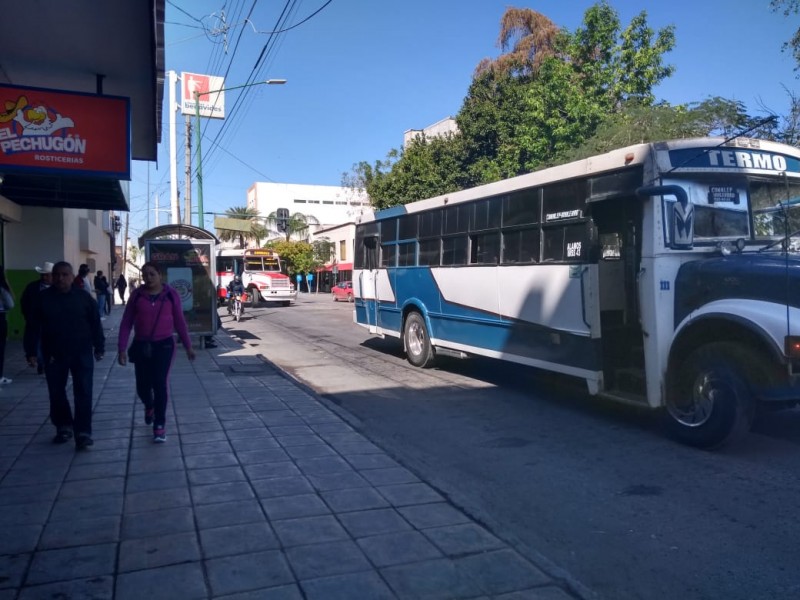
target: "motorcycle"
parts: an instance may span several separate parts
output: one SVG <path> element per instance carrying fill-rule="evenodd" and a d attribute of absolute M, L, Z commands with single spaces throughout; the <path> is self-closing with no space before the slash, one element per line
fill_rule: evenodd
<path fill-rule="evenodd" d="M 243 312 L 243 294 L 235 294 L 232 299 L 232 313 L 236 321 L 239 322 Z"/>

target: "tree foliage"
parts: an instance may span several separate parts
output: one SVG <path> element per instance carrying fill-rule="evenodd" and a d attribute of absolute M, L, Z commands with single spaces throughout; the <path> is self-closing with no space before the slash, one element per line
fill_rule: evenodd
<path fill-rule="evenodd" d="M 772 0 L 770 5 L 773 11 L 782 11 L 785 17 L 789 17 L 792 15 L 800 14 L 800 0 Z M 800 77 L 800 28 L 798 28 L 793 35 L 791 39 L 783 44 L 783 49 L 791 52 L 796 64 L 795 69 L 798 73 L 797 77 Z"/>
<path fill-rule="evenodd" d="M 245 231 L 217 228 L 217 237 L 222 241 L 237 241 L 240 248 L 244 248 L 247 242 L 251 240 L 255 241 L 256 246 L 260 245 L 260 241 L 266 237 L 267 233 L 266 229 L 256 221 L 260 216 L 255 209 L 240 206 L 228 208 L 225 212 L 226 217 L 240 220 L 250 221 L 250 231 Z"/>

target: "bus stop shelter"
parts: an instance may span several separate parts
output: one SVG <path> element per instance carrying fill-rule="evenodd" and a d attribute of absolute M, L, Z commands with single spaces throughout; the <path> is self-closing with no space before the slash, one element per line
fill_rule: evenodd
<path fill-rule="evenodd" d="M 144 232 L 138 239 L 138 246 L 145 249 L 145 260 L 157 266 L 164 282 L 176 289 L 181 299 L 181 304 L 190 334 L 200 336 L 200 347 L 205 346 L 205 337 L 216 334 L 218 324 L 216 283 L 216 251 L 219 241 L 214 234 L 204 229 L 187 224 L 169 224 L 156 227 Z"/>

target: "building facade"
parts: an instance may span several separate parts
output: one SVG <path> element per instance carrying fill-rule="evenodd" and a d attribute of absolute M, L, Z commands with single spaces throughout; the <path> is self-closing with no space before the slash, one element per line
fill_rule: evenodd
<path fill-rule="evenodd" d="M 369 200 L 365 193 L 360 194 L 349 188 L 334 186 L 257 182 L 247 190 L 247 207 L 257 211 L 261 217 L 274 217 L 279 208 L 286 208 L 290 215 L 303 214 L 309 223 L 308 237 L 313 237 L 317 231 L 351 221 L 364 210 L 369 208 Z M 271 225 L 269 239 L 282 238 L 283 234 L 276 229 L 274 221 Z"/>

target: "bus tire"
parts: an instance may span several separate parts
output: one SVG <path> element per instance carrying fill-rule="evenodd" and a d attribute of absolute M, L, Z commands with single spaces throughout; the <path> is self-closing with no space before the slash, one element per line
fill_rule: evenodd
<path fill-rule="evenodd" d="M 255 288 L 248 288 L 248 294 L 250 297 L 250 301 L 251 307 L 257 307 L 261 299 L 259 291 Z"/>
<path fill-rule="evenodd" d="M 404 344 L 406 351 L 408 361 L 413 365 L 422 368 L 428 368 L 434 364 L 435 358 L 433 349 L 424 319 L 420 313 L 416 312 L 410 312 L 406 319 L 404 327 Z"/>
<path fill-rule="evenodd" d="M 759 357 L 742 344 L 731 342 L 715 342 L 698 347 L 687 356 L 670 377 L 667 388 L 666 413 L 668 432 L 678 441 L 697 448 L 714 449 L 741 438 L 749 431 L 753 419 L 755 403 L 752 392 L 756 366 L 761 364 Z"/>

